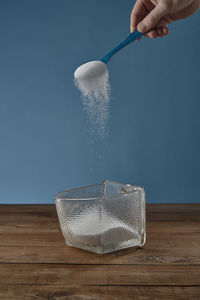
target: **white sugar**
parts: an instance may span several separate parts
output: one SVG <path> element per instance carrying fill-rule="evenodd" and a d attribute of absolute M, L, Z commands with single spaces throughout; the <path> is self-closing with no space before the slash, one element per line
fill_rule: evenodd
<path fill-rule="evenodd" d="M 75 71 L 74 76 L 74 81 L 76 86 L 78 87 L 82 94 L 84 108 L 87 112 L 92 127 L 92 131 L 96 134 L 100 136 L 104 137 L 107 131 L 107 124 L 109 116 L 110 92 L 109 76 L 107 66 L 103 62 L 99 61 L 91 61 L 81 66 Z"/>
<path fill-rule="evenodd" d="M 113 217 L 105 213 L 100 216 L 100 215 L 94 212 L 89 217 L 81 220 L 82 221 L 77 221 L 71 226 L 71 230 L 73 233 L 73 238 L 79 243 L 83 243 L 97 247 L 100 246 L 116 245 L 116 244 L 133 239 L 138 239 L 138 233 L 127 225 L 122 223 Z"/>

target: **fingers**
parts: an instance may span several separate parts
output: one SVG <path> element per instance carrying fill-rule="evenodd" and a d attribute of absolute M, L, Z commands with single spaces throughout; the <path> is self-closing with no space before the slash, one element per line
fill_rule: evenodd
<path fill-rule="evenodd" d="M 143 0 L 137 0 L 134 6 L 131 14 L 130 23 L 130 30 L 131 34 L 134 30 L 136 30 L 137 25 L 147 14 L 145 7 L 142 1 Z"/>
<path fill-rule="evenodd" d="M 166 27 L 161 27 L 157 29 L 157 34 L 160 38 L 161 37 L 165 36 L 169 34 L 169 29 Z"/>
<path fill-rule="evenodd" d="M 146 1 L 142 0 L 137 0 L 134 6 L 131 14 L 130 25 L 130 31 L 132 32 L 137 29 L 141 32 L 146 32 L 145 36 L 154 39 L 158 37 L 162 37 L 168 34 L 169 30 L 166 26 L 172 21 L 166 11 L 167 11 L 167 7 L 159 3 L 158 0 L 151 0 L 151 2 Z M 141 38 L 137 39 L 140 40 Z"/>
<path fill-rule="evenodd" d="M 157 25 L 160 20 L 163 16 L 167 14 L 166 7 L 162 3 L 158 3 L 152 11 L 137 25 L 137 29 L 142 33 L 149 32 L 152 28 L 157 27 Z"/>
<path fill-rule="evenodd" d="M 144 35 L 147 37 L 154 39 L 158 37 L 157 32 L 156 30 L 153 30 Z"/>
<path fill-rule="evenodd" d="M 171 20 L 174 21 L 181 19 L 183 19 L 189 17 L 191 15 L 200 8 L 200 0 L 196 0 L 198 1 L 193 1 L 190 5 L 174 13 L 170 14 Z"/>
<path fill-rule="evenodd" d="M 161 18 L 159 22 L 158 22 L 156 27 L 158 28 L 162 27 L 166 27 L 169 23 L 167 20 L 167 16 L 166 16 L 162 18 Z"/>
<path fill-rule="evenodd" d="M 163 37 L 169 34 L 169 29 L 166 27 L 161 27 L 157 28 L 151 31 L 144 35 L 147 36 L 145 37 L 156 39 L 158 37 Z"/>

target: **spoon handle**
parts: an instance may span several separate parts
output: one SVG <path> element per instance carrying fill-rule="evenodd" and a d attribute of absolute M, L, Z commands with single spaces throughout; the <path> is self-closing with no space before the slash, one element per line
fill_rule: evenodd
<path fill-rule="evenodd" d="M 112 50 L 101 59 L 101 61 L 105 63 L 106 64 L 107 64 L 109 60 L 110 60 L 112 56 L 120 50 L 134 41 L 139 38 L 144 34 L 139 32 L 139 31 L 136 30 L 132 33 L 122 42 Z"/>

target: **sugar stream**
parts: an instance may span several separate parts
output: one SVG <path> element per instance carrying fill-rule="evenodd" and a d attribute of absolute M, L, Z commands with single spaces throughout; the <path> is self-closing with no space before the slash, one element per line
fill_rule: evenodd
<path fill-rule="evenodd" d="M 92 134 L 103 138 L 107 134 L 108 128 L 109 111 L 110 103 L 110 92 L 109 75 L 108 70 L 106 66 L 103 62 L 99 61 L 92 61 L 83 65 L 76 70 L 74 76 L 74 82 L 75 84 L 81 92 L 82 96 L 82 101 L 84 109 L 87 113 Z"/>

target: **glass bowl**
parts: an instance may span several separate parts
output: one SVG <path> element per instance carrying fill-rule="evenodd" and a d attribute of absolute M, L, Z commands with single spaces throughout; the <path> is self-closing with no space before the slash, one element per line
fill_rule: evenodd
<path fill-rule="evenodd" d="M 55 197 L 56 208 L 60 224 L 61 230 L 67 244 L 76 247 L 100 254 L 107 253 L 134 246 L 143 246 L 146 240 L 145 221 L 145 192 L 143 188 L 127 184 L 118 183 L 113 181 L 103 181 L 101 184 L 93 185 L 69 190 L 58 193 Z"/>

